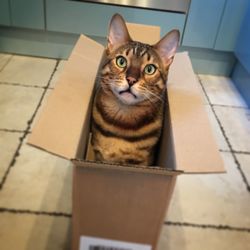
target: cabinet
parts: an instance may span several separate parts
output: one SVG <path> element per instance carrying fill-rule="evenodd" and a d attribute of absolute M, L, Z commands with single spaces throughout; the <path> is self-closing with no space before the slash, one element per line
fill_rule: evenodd
<path fill-rule="evenodd" d="M 42 0 L 9 0 L 10 1 L 11 13 L 12 25 L 16 27 L 30 28 L 35 29 L 44 29 L 45 27 L 45 18 L 44 5 L 44 1 Z"/>
<path fill-rule="evenodd" d="M 232 78 L 235 84 L 247 103 L 249 108 L 250 106 L 250 24 L 250 2 L 248 2 L 248 5 L 246 13 L 240 30 L 235 49 L 235 54 L 238 60 L 238 61 L 234 69 L 232 76 Z"/>
<path fill-rule="evenodd" d="M 250 75 L 250 2 L 249 2 L 246 14 L 243 21 L 239 34 L 237 41 L 237 43 L 235 49 L 235 53 L 237 58 L 244 67 L 248 72 Z"/>
<path fill-rule="evenodd" d="M 162 11 L 158 11 L 135 8 L 114 6 L 115 5 L 96 4 L 92 3 L 71 1 L 57 0 L 47 0 L 46 3 L 47 29 L 50 31 L 58 31 L 72 33 L 83 33 L 92 36 L 106 37 L 108 25 L 110 21 L 111 16 L 116 13 L 123 15 L 126 21 L 136 23 L 160 26 L 161 28 L 161 35 L 163 35 L 171 29 L 177 28 L 181 31 L 183 31 L 186 15 L 184 14 Z"/>
<path fill-rule="evenodd" d="M 11 24 L 10 17 L 9 0 L 0 0 L 0 25 L 9 25 Z"/>
<path fill-rule="evenodd" d="M 228 51 L 233 52 L 239 32 L 240 28 L 246 9 L 249 0 L 212 0 L 208 1 L 204 0 L 192 0 L 191 3 L 184 35 L 183 41 L 183 45 L 187 46 L 205 48 L 213 49 L 223 51 Z"/>
<path fill-rule="evenodd" d="M 225 6 L 218 32 L 218 34 L 215 43 L 215 47 L 213 47 L 217 50 L 230 51 L 234 51 L 236 44 L 237 39 L 243 19 L 247 8 L 248 0 L 227 0 L 225 4 Z"/>
<path fill-rule="evenodd" d="M 188 16 L 182 45 L 186 46 L 208 48 L 213 49 L 215 41 L 217 35 L 217 31 L 220 24 L 221 17 L 224 9 L 225 0 L 192 0 L 191 3 Z"/>

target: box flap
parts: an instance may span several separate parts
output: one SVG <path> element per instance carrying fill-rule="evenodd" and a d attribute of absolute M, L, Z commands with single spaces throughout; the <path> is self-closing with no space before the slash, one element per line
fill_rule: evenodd
<path fill-rule="evenodd" d="M 174 147 L 176 169 L 189 173 L 197 173 L 224 172 L 224 166 L 216 143 L 214 137 L 206 111 L 202 97 L 201 89 L 197 78 L 193 71 L 191 63 L 187 52 L 177 53 L 170 69 L 169 78 L 167 87 L 168 91 L 169 109 L 171 124 Z"/>
<path fill-rule="evenodd" d="M 68 60 L 65 64 L 64 69 L 57 83 L 39 117 L 28 139 L 28 143 L 45 150 L 68 159 L 75 158 L 79 151 L 84 152 L 86 146 L 81 138 L 82 132 L 86 132 L 83 137 L 87 137 L 87 130 L 86 122 L 90 114 L 89 109 L 93 90 L 98 69 L 104 50 L 103 46 L 83 35 L 81 35 Z M 153 44 L 159 40 L 160 34 L 160 28 L 155 26 L 151 26 L 136 24 L 128 24 L 128 28 L 132 38 L 146 43 Z M 80 138 L 81 140 L 81 146 L 79 150 Z"/>
<path fill-rule="evenodd" d="M 64 69 L 56 86 L 49 97 L 47 102 L 41 114 L 32 131 L 31 135 L 28 139 L 28 143 L 46 150 L 53 153 L 69 159 L 76 156 L 79 141 L 81 136 L 82 128 L 88 114 L 88 108 L 94 86 L 95 79 L 101 58 L 104 50 L 103 46 L 86 37 L 81 35 L 68 60 L 65 64 Z"/>
<path fill-rule="evenodd" d="M 160 38 L 160 27 L 156 26 L 152 26 L 139 24 L 126 23 L 129 31 L 129 33 L 132 39 L 138 41 L 152 45 L 158 42 Z"/>

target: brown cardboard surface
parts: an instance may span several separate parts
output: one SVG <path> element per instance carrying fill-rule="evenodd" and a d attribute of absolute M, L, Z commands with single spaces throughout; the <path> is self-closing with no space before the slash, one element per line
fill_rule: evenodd
<path fill-rule="evenodd" d="M 97 72 L 104 48 L 99 44 L 84 36 L 81 35 L 69 59 L 66 63 L 64 69 L 55 89 L 49 97 L 48 101 L 35 126 L 30 137 L 28 139 L 28 143 L 32 144 L 53 153 L 69 159 L 76 156 L 79 141 L 81 137 L 82 130 L 88 115 L 88 108 L 93 90 Z"/>
<path fill-rule="evenodd" d="M 200 91 L 198 79 L 193 72 L 191 62 L 188 56 L 187 52 L 177 54 L 170 70 L 168 85 L 168 90 L 169 112 L 171 124 L 176 165 L 176 169 L 182 170 L 189 173 L 199 173 L 224 172 L 224 166 L 211 128 Z"/>
<path fill-rule="evenodd" d="M 139 24 L 135 24 L 127 23 L 127 25 L 131 38 L 134 40 L 149 44 L 153 45 L 154 44 L 158 42 L 160 37 L 160 27 L 156 26 L 143 25 Z"/>
<path fill-rule="evenodd" d="M 171 195 L 175 181 L 175 176 L 172 176 L 125 171 L 121 171 L 117 169 L 99 168 L 97 163 L 96 167 L 92 165 L 88 167 L 88 163 L 84 163 L 86 167 L 74 167 L 74 184 L 73 197 L 75 206 L 73 206 L 73 250 L 78 249 L 80 235 L 91 236 L 104 238 L 152 245 L 153 249 L 155 249 L 167 208 L 169 204 Z"/>

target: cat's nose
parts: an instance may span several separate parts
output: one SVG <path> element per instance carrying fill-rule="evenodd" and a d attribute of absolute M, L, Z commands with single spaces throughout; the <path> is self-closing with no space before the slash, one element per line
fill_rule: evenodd
<path fill-rule="evenodd" d="M 129 85 L 131 86 L 137 82 L 137 79 L 131 76 L 127 76 L 129 77 L 126 77 L 126 79 Z"/>

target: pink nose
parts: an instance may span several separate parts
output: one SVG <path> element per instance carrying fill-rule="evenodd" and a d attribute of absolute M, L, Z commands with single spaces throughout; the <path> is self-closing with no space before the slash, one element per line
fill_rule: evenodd
<path fill-rule="evenodd" d="M 126 79 L 129 85 L 134 85 L 132 84 L 136 83 L 137 80 L 133 77 L 132 76 L 128 76 Z"/>

